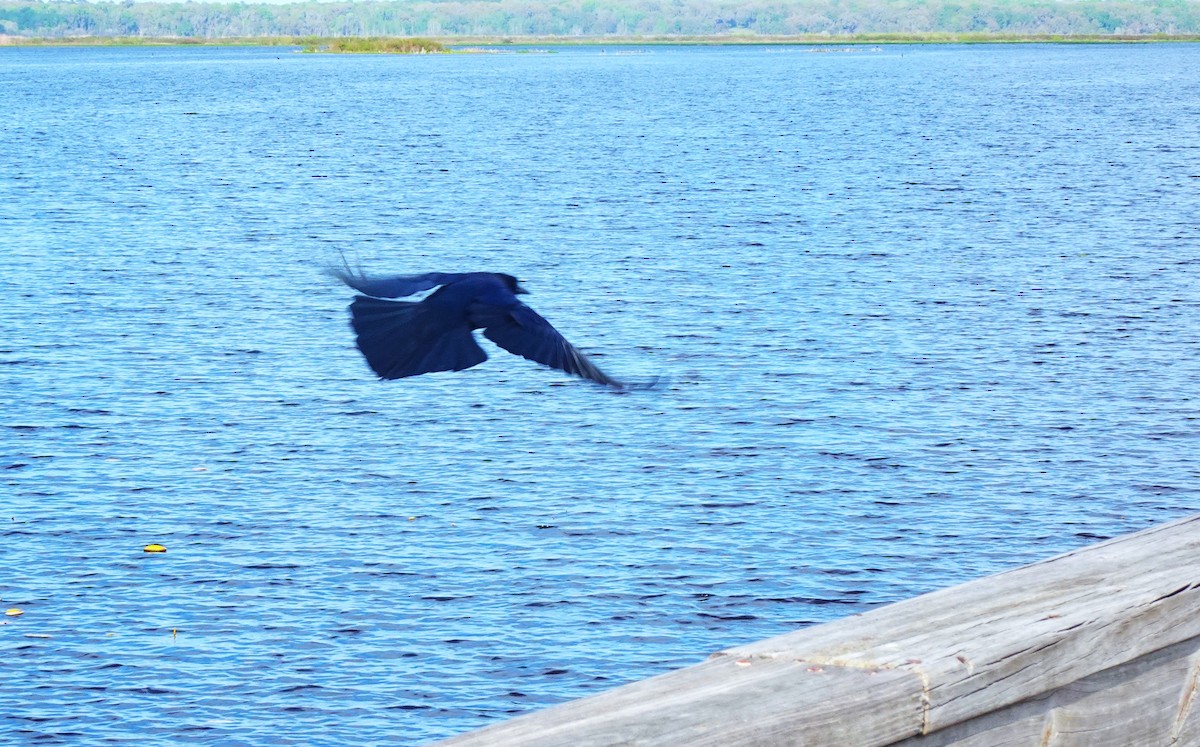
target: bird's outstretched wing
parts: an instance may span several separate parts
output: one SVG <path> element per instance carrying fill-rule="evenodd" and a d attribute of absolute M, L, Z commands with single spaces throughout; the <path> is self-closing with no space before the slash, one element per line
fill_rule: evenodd
<path fill-rule="evenodd" d="M 437 371 L 462 370 L 476 365 L 487 359 L 487 355 L 475 340 L 469 327 L 453 319 L 448 319 L 420 303 L 387 300 L 358 296 L 351 305 L 352 325 L 357 337 L 357 346 L 375 373 L 383 379 L 396 379 Z"/>
<path fill-rule="evenodd" d="M 483 327 L 484 335 L 505 350 L 533 361 L 612 387 L 625 388 L 625 384 L 608 376 L 576 349 L 547 321 L 529 307 L 519 302 L 505 307 L 478 306 L 471 309 L 473 321 Z"/>
<path fill-rule="evenodd" d="M 342 267 L 328 267 L 326 272 L 362 294 L 378 298 L 397 298 L 413 295 L 454 281 L 464 276 L 459 273 L 431 273 L 385 277 L 373 277 L 365 275 L 361 270 L 352 269 L 348 264 Z"/>

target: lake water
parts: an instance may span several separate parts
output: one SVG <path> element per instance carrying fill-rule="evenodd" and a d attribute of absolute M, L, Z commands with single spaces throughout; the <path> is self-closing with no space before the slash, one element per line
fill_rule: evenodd
<path fill-rule="evenodd" d="M 710 652 L 992 573 L 1200 510 L 1200 46 L 899 46 L 879 48 L 583 48 L 544 53 L 401 57 L 300 55 L 284 49 L 0 49 L 0 520 L 0 608 L 25 611 L 0 620 L 0 741 L 7 743 L 416 744 L 702 660 Z M 655 391 L 618 394 L 501 352 L 468 372 L 377 382 L 354 349 L 345 309 L 352 295 L 319 272 L 341 250 L 374 273 L 503 270 L 522 278 L 531 304 L 615 377 L 669 376 Z"/>

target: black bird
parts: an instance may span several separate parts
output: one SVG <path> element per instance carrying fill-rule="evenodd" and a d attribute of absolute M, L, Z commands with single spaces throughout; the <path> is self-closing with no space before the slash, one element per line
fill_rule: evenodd
<path fill-rule="evenodd" d="M 505 350 L 531 360 L 618 389 L 627 385 L 605 374 L 574 347 L 542 317 L 516 297 L 527 292 L 512 275 L 500 273 L 433 273 L 388 277 L 369 277 L 348 267 L 328 269 L 329 273 L 360 293 L 349 307 L 358 347 L 375 373 L 383 379 L 397 379 L 437 371 L 464 370 L 486 361 L 487 355 L 474 338 L 473 330 L 482 329 L 485 336 Z M 412 295 L 436 288 L 435 292 L 418 302 L 384 300 Z"/>

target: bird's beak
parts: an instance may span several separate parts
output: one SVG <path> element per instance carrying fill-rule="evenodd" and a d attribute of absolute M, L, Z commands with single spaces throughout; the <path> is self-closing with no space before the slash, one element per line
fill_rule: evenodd
<path fill-rule="evenodd" d="M 515 292 L 517 294 L 529 294 L 529 291 L 528 291 L 518 284 L 516 287 Z"/>

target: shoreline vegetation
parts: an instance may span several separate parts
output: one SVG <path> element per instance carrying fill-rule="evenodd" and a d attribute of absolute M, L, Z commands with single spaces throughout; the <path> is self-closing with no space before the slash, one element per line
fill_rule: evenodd
<path fill-rule="evenodd" d="M 204 0 L 0 0 L 0 43 L 27 38 L 66 38 L 95 37 L 140 40 L 203 40 L 196 43 L 260 43 L 267 38 L 338 40 L 369 38 L 373 40 L 426 40 L 448 47 L 511 44 L 693 44 L 1123 42 L 1200 41 L 1200 0 L 849 0 L 500 0 L 300 0 L 235 2 Z M 366 43 L 323 44 L 327 52 L 366 52 Z"/>
<path fill-rule="evenodd" d="M 670 0 L 403 0 L 301 0 L 233 2 L 205 0 L 118 0 L 0 0 L 0 34 L 9 39 L 84 37 L 211 40 L 281 38 L 315 38 L 426 39 L 448 46 L 501 43 L 564 44 L 672 43 L 739 44 L 798 43 L 963 43 L 1036 41 L 1142 41 L 1162 39 L 1200 39 L 1200 0 L 961 0 Z"/>
<path fill-rule="evenodd" d="M 600 36 L 569 37 L 549 36 L 475 36 L 428 38 L 406 37 L 281 37 L 275 36 L 222 38 L 118 36 L 30 37 L 0 35 L 0 46 L 85 46 L 110 47 L 215 46 L 265 46 L 296 47 L 298 51 L 308 53 L 375 54 L 426 54 L 478 52 L 507 47 L 642 46 L 701 45 L 714 46 L 793 45 L 806 46 L 914 44 L 1027 44 L 1031 43 L 1086 44 L 1181 42 L 1200 43 L 1200 35 L 1076 35 L 930 32 L 926 33 L 874 33 L 835 35 L 776 35 L 728 34 L 724 35 Z"/>

